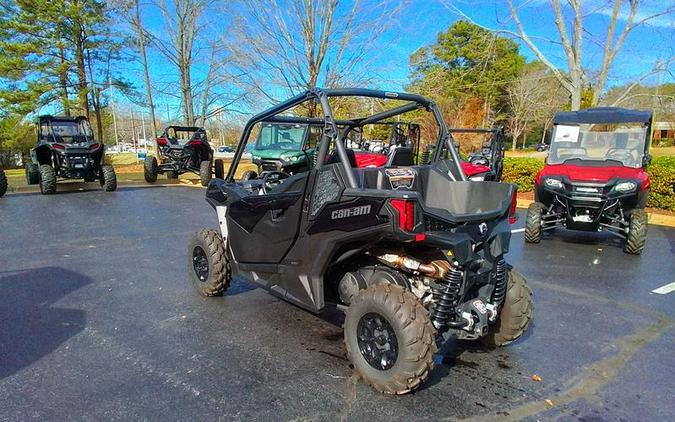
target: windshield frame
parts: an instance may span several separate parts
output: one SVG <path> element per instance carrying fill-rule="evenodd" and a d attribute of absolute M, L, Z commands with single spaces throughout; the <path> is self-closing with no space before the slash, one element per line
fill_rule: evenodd
<path fill-rule="evenodd" d="M 270 150 L 288 152 L 299 152 L 304 151 L 309 128 L 309 125 L 305 124 L 277 123 L 278 122 L 263 122 L 254 145 L 253 151 L 266 151 Z M 297 130 L 301 130 L 296 140 L 291 134 L 291 148 L 286 148 L 279 146 L 281 145 L 279 137 L 282 129 L 290 131 Z M 267 145 L 262 145 L 263 135 L 266 131 L 265 129 L 269 129 L 270 137 L 276 137 L 275 141 L 271 142 Z"/>

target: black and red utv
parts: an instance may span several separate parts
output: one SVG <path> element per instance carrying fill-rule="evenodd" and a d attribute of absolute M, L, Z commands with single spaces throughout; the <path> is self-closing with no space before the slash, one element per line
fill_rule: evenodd
<path fill-rule="evenodd" d="M 164 131 L 162 135 L 157 138 L 157 156 L 146 156 L 144 163 L 144 176 L 146 181 L 150 183 L 156 182 L 158 174 L 166 173 L 168 179 L 176 179 L 179 175 L 189 172 L 199 175 L 202 186 L 206 186 L 212 177 L 214 166 L 216 177 L 222 178 L 224 173 L 222 160 L 213 160 L 214 153 L 209 143 L 206 132 L 203 128 L 197 127 L 169 126 Z"/>
<path fill-rule="evenodd" d="M 86 117 L 62 117 L 43 115 L 38 118 L 38 133 L 37 146 L 30 151 L 31 160 L 26 166 L 25 172 L 27 184 L 39 184 L 42 194 L 55 194 L 58 179 L 82 179 L 87 182 L 98 180 L 106 192 L 114 191 L 117 187 L 116 175 L 112 166 L 103 164 L 105 157 L 103 144 L 95 140 L 89 122 Z"/>
<path fill-rule="evenodd" d="M 608 232 L 624 240 L 624 251 L 631 254 L 641 254 L 645 244 L 647 231 L 647 214 L 644 210 L 649 192 L 650 178 L 646 170 L 651 158 L 648 152 L 652 117 L 652 112 L 610 107 L 601 107 L 572 112 L 560 112 L 555 115 L 550 147 L 545 167 L 537 174 L 535 181 L 535 202 L 528 208 L 525 236 L 526 242 L 539 243 L 543 234 L 559 227 L 576 230 Z"/>
<path fill-rule="evenodd" d="M 234 277 L 245 279 L 294 304 L 317 314 L 332 304 L 345 311 L 344 336 L 347 354 L 358 374 L 377 391 L 399 395 L 418 388 L 432 370 L 437 345 L 447 334 L 469 340 L 481 340 L 490 346 L 503 346 L 516 340 L 527 330 L 533 311 L 530 290 L 524 278 L 505 261 L 511 236 L 510 221 L 515 211 L 515 185 L 493 182 L 471 182 L 466 179 L 439 108 L 431 101 L 418 95 L 359 89 L 313 90 L 292 98 L 256 116 L 247 123 L 226 178 L 210 181 L 205 198 L 216 212 L 221 231 L 203 230 L 195 233 L 188 247 L 188 275 L 195 288 L 205 296 L 221 295 Z M 399 105 L 381 113 L 338 121 L 353 128 L 413 112 L 429 112 L 437 126 L 437 145 L 445 145 L 449 155 L 441 157 L 439 147 L 427 165 L 400 165 L 358 168 L 354 154 L 345 141 L 349 129 L 339 130 L 331 105 L 332 101 L 360 101 L 396 99 Z M 262 123 L 310 101 L 321 106 L 320 118 L 311 118 L 309 123 L 324 126 L 315 165 L 307 171 L 290 174 L 273 170 L 251 180 L 235 181 L 235 175 L 252 132 Z"/>

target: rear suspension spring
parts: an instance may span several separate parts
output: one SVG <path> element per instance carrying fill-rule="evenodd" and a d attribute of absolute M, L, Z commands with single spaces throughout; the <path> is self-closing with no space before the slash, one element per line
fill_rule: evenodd
<path fill-rule="evenodd" d="M 430 313 L 431 320 L 435 327 L 440 330 L 451 325 L 451 327 L 464 325 L 464 323 L 454 321 L 456 316 L 456 307 L 460 299 L 460 295 L 463 277 L 463 271 L 456 265 L 452 265 L 443 278 L 443 285 L 437 288 L 432 288 L 432 295 L 435 303 L 433 308 Z"/>
<path fill-rule="evenodd" d="M 506 295 L 507 287 L 507 269 L 505 260 L 501 257 L 496 260 L 493 275 L 495 281 L 494 284 L 494 288 L 492 296 L 492 303 L 498 305 L 502 303 Z"/>

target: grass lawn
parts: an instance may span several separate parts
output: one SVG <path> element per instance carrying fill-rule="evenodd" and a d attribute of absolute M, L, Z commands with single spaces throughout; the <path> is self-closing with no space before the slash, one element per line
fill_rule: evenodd
<path fill-rule="evenodd" d="M 650 154 L 655 157 L 666 156 L 675 156 L 675 146 L 671 147 L 654 147 L 650 149 Z"/>

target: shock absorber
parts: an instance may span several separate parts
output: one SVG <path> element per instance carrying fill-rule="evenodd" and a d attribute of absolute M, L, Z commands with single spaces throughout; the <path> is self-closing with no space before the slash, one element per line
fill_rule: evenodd
<path fill-rule="evenodd" d="M 440 287 L 432 289 L 432 294 L 435 304 L 430 314 L 431 321 L 438 331 L 446 327 L 461 327 L 465 323 L 454 321 L 456 316 L 456 307 L 459 301 L 463 277 L 463 272 L 458 265 L 453 264 L 443 277 L 443 283 Z"/>
<path fill-rule="evenodd" d="M 495 281 L 494 284 L 494 289 L 492 295 L 492 303 L 495 305 L 500 305 L 503 301 L 505 297 L 507 289 L 507 270 L 506 263 L 503 257 L 500 257 L 496 260 L 493 275 Z"/>
<path fill-rule="evenodd" d="M 430 151 L 425 149 L 421 156 L 421 162 L 420 164 L 424 165 L 429 163 L 430 159 Z"/>

